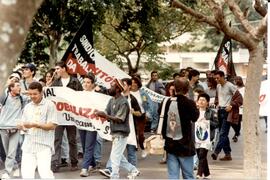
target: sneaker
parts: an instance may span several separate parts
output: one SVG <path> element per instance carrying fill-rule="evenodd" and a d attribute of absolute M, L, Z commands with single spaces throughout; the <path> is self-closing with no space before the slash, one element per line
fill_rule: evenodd
<path fill-rule="evenodd" d="M 136 169 L 137 170 L 134 170 L 130 173 L 128 174 L 127 178 L 130 179 L 136 179 L 134 178 L 140 175 L 140 171 Z"/>
<path fill-rule="evenodd" d="M 203 179 L 203 177 L 199 175 L 196 175 L 196 179 Z"/>
<path fill-rule="evenodd" d="M 13 173 L 13 177 L 20 177 L 20 169 L 18 168 L 16 169 L 15 169 Z"/>
<path fill-rule="evenodd" d="M 51 168 L 51 169 L 54 173 L 59 172 L 60 168 L 60 167 L 56 165 L 52 165 Z"/>
<path fill-rule="evenodd" d="M 217 156 L 218 156 L 216 153 L 212 153 L 211 156 L 213 160 L 217 160 Z"/>
<path fill-rule="evenodd" d="M 237 142 L 238 140 L 238 136 L 233 136 L 232 140 L 234 141 L 232 142 Z"/>
<path fill-rule="evenodd" d="M 60 163 L 59 167 L 68 167 L 68 164 L 65 158 L 62 158 L 61 161 L 61 165 Z"/>
<path fill-rule="evenodd" d="M 5 174 L 2 174 L 1 179 L 10 179 L 10 177 L 7 173 L 3 173 Z"/>
<path fill-rule="evenodd" d="M 97 169 L 95 165 L 95 167 L 91 166 L 89 166 L 88 171 L 89 172 L 95 172 Z"/>
<path fill-rule="evenodd" d="M 232 159 L 231 155 L 225 155 L 224 157 L 219 159 L 221 161 L 231 161 Z"/>
<path fill-rule="evenodd" d="M 142 158 L 146 158 L 148 154 L 146 150 L 142 150 L 141 156 Z"/>
<path fill-rule="evenodd" d="M 79 169 L 77 165 L 72 165 L 70 169 L 70 171 L 75 171 Z"/>
<path fill-rule="evenodd" d="M 102 175 L 107 177 L 110 178 L 111 176 L 111 171 L 108 169 L 100 169 L 99 171 Z"/>
<path fill-rule="evenodd" d="M 207 175 L 209 176 L 204 176 L 204 179 L 211 179 L 211 175 Z"/>
<path fill-rule="evenodd" d="M 89 175 L 89 173 L 87 169 L 81 169 L 80 176 L 83 177 L 88 177 Z"/>

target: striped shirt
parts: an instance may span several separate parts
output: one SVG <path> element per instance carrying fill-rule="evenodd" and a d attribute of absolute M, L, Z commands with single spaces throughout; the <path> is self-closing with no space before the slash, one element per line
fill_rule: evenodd
<path fill-rule="evenodd" d="M 39 104 L 38 105 L 31 102 L 25 106 L 25 107 L 22 118 L 22 122 L 33 122 L 46 123 L 51 122 L 55 124 L 58 124 L 57 119 L 57 114 L 55 106 L 51 101 L 43 98 Z M 50 147 L 53 153 L 54 153 L 54 140 L 55 130 L 51 130 L 47 131 L 39 128 L 30 128 L 25 135 L 25 138 L 22 146 L 22 150 L 25 152 L 30 153 L 35 153 L 40 151 L 46 148 Z"/>

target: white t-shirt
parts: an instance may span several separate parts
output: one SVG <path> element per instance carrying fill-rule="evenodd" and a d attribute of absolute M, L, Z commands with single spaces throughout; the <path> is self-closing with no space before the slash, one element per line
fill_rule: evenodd
<path fill-rule="evenodd" d="M 62 83 L 63 87 L 66 87 L 70 80 L 70 76 L 67 78 L 61 78 Z"/>
<path fill-rule="evenodd" d="M 237 87 L 230 82 L 227 81 L 223 86 L 220 84 L 217 85 L 218 101 L 218 105 L 221 107 L 225 107 L 231 104 L 230 103 L 230 102 L 234 93 L 236 92 L 237 88 Z"/>

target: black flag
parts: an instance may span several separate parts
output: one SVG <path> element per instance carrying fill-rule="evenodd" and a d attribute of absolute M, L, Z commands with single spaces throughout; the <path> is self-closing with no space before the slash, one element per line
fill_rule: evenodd
<path fill-rule="evenodd" d="M 226 77 L 228 81 L 233 81 L 233 80 L 236 75 L 236 74 L 232 58 L 232 42 L 230 38 L 225 35 L 221 44 L 214 62 L 215 68 L 215 70 L 220 70 L 224 72 Z"/>
<path fill-rule="evenodd" d="M 92 16 L 88 15 L 83 22 L 72 41 L 69 46 L 62 59 L 62 61 L 65 61 L 67 66 L 68 73 L 73 74 L 75 74 L 84 75 L 90 71 L 95 68 L 94 54 L 93 41 L 92 28 L 91 17 Z"/>

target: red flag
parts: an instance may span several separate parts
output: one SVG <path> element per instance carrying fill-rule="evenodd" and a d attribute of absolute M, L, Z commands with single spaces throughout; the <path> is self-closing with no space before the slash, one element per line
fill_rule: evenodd
<path fill-rule="evenodd" d="M 220 70 L 224 72 L 226 77 L 228 81 L 233 81 L 233 79 L 236 75 L 236 74 L 232 58 L 232 42 L 230 38 L 225 35 L 221 44 L 214 62 L 215 68 L 216 70 Z"/>

